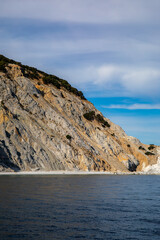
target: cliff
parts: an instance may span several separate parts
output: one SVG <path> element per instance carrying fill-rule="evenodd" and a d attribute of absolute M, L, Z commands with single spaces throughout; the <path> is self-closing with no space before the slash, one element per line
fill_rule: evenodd
<path fill-rule="evenodd" d="M 106 118 L 88 101 L 84 98 L 83 93 L 72 87 L 68 82 L 53 75 L 49 75 L 32 67 L 25 66 L 18 62 L 8 59 L 1 55 L 0 58 L 0 171 L 33 171 L 42 170 L 46 171 L 55 170 L 62 170 L 105 171 L 109 171 L 113 172 L 120 171 L 124 172 L 133 171 L 141 171 L 143 168 L 157 163 L 158 155 L 156 146 L 152 145 L 151 146 L 143 144 L 136 138 L 127 136 L 125 132 L 119 127 Z"/>

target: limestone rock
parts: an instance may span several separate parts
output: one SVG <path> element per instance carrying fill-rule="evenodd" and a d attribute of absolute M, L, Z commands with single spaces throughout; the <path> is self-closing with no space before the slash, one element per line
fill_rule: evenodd
<path fill-rule="evenodd" d="M 0 135 L 0 171 L 30 171 L 43 170 L 47 171 L 54 170 L 73 170 L 96 171 L 109 171 L 113 172 L 120 171 L 124 172 L 140 170 L 149 165 L 156 164 L 157 162 L 156 145 L 150 156 L 145 154 L 149 146 L 142 144 L 138 139 L 127 136 L 125 132 L 119 127 L 106 118 L 88 101 L 79 92 L 62 81 L 64 85 L 56 86 L 50 83 L 46 85 L 43 81 L 43 73 L 37 70 L 36 77 L 26 77 L 26 73 L 31 74 L 32 70 L 25 69 L 23 65 L 9 63 L 4 72 L 0 74 Z M 92 119 L 90 120 L 83 116 L 87 113 L 92 113 Z"/>

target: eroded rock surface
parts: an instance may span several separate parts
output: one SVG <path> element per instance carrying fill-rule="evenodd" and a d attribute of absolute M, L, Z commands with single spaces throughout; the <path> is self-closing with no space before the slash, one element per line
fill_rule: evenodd
<path fill-rule="evenodd" d="M 73 170 L 96 171 L 107 171 L 116 172 L 117 170 L 123 172 L 141 170 L 151 164 L 152 165 L 157 163 L 157 158 L 156 145 L 149 152 L 148 147 L 135 138 L 127 136 L 123 130 L 108 119 L 103 117 L 101 113 L 88 101 L 68 91 L 63 87 L 58 88 L 51 84 L 45 84 L 42 80 L 43 74 L 39 74 L 38 78 L 29 78 L 25 76 L 20 66 L 10 63 L 5 72 L 1 73 L 0 78 L 0 171 L 17 171 L 21 170 L 26 171 L 43 170 L 47 171 L 54 170 Z M 92 113 L 91 119 L 84 118 L 85 113 Z"/>

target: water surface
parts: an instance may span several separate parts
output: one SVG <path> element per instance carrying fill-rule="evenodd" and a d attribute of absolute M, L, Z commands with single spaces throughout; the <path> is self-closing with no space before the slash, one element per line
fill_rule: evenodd
<path fill-rule="evenodd" d="M 113 175 L 52 175 L 42 175 L 28 176 L 23 175 L 21 176 L 0 176 L 0 239 L 66 239 L 107 239 L 111 240 L 114 239 L 123 240 L 128 239 L 147 240 L 160 239 L 160 176 L 145 176 L 131 175 L 125 176 Z"/>

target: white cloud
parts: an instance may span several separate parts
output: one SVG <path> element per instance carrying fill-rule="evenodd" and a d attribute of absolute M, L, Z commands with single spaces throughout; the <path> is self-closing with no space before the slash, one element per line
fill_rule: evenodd
<path fill-rule="evenodd" d="M 159 12 L 160 2 L 157 0 L 123 0 L 119 1 L 115 0 L 75 0 L 53 0 L 29 0 L 25 1 L 19 0 L 1 0 L 0 16 L 3 17 L 28 18 L 36 19 L 40 19 L 54 21 L 65 21 L 78 22 L 101 23 L 146 23 L 158 21 L 160 18 Z"/>
<path fill-rule="evenodd" d="M 157 109 L 160 110 L 160 104 L 141 104 L 137 103 L 137 104 L 128 105 L 124 104 L 114 104 L 107 106 L 108 105 L 101 106 L 104 108 L 117 109 L 121 109 L 136 110 L 153 110 Z"/>
<path fill-rule="evenodd" d="M 71 36 L 66 38 L 61 31 L 59 35 L 60 39 L 55 38 L 54 31 L 46 34 L 42 33 L 38 35 L 21 37 L 14 35 L 14 37 L 6 30 L 3 29 L 2 36 L 0 40 L 0 47 L 4 54 L 8 52 L 7 56 L 23 62 L 54 74 L 58 73 L 77 87 L 83 90 L 103 92 L 103 95 L 112 96 L 159 96 L 160 88 L 160 70 L 156 66 L 152 67 L 149 61 L 160 56 L 160 51 L 159 42 L 155 43 L 154 38 L 148 42 L 144 36 L 141 38 L 135 34 L 135 38 L 129 36 L 127 30 L 122 35 L 119 31 L 115 36 L 111 30 L 108 35 L 99 35 L 95 32 L 92 36 L 83 34 L 83 29 L 76 38 L 74 34 L 71 30 Z M 30 0 L 26 1 L 16 0 L 1 1 L 0 16 L 5 17 L 32 18 L 44 20 L 59 21 L 65 21 L 99 23 L 127 23 L 132 27 L 131 22 L 142 22 L 158 19 L 160 15 L 156 12 L 160 2 L 156 0 L 151 1 L 145 0 L 134 0 L 136 1 L 126 0 L 121 1 L 113 0 L 76 0 L 53 0 Z M 79 58 L 83 55 L 92 54 L 95 63 L 88 62 L 93 60 L 85 60 L 84 65 L 81 60 L 79 65 Z M 108 62 L 113 62 L 110 64 L 105 64 L 104 59 L 100 57 L 97 62 L 95 60 L 99 54 L 104 54 Z M 65 66 L 65 61 L 70 60 L 74 54 L 75 60 L 75 66 L 73 61 L 69 64 Z M 54 63 L 60 61 L 60 67 L 55 67 Z M 151 67 L 146 68 L 147 64 Z M 159 64 L 157 59 L 157 65 Z"/>
<path fill-rule="evenodd" d="M 123 75 L 122 76 L 122 83 L 125 88 L 132 93 L 143 94 L 152 96 L 158 94 L 160 89 L 160 71 L 157 69 L 147 68 L 143 68 L 141 69 L 128 70 L 125 74 L 125 71 Z"/>
<path fill-rule="evenodd" d="M 112 80 L 121 73 L 121 68 L 117 67 L 119 66 L 111 65 L 102 65 L 104 66 L 100 66 L 97 70 L 97 76 L 98 74 L 97 79 L 98 83 L 103 82 L 101 83 L 109 81 L 112 79 Z M 95 83 L 97 83 L 96 81 Z"/>
<path fill-rule="evenodd" d="M 143 67 L 139 68 L 136 66 L 127 66 L 105 65 L 107 66 L 99 67 L 97 70 L 97 80 L 95 80 L 96 85 L 102 84 L 105 89 L 105 84 L 109 83 L 112 85 L 116 85 L 116 84 L 121 87 L 123 93 L 124 89 L 126 91 L 130 94 L 133 95 L 137 95 L 150 96 L 159 95 L 160 87 L 160 70 L 152 68 L 147 68 Z"/>
<path fill-rule="evenodd" d="M 136 66 L 110 65 L 103 65 L 98 67 L 94 66 L 78 68 L 63 70 L 64 74 L 73 82 L 77 81 L 77 82 L 84 90 L 86 86 L 90 85 L 90 88 L 94 87 L 97 91 L 103 90 L 108 96 L 108 91 L 110 91 L 110 96 L 115 96 L 117 92 L 120 96 L 135 96 L 142 97 L 146 96 L 151 97 L 159 97 L 160 87 L 160 70 L 152 68 L 148 68 L 144 67 L 139 68 Z"/>
<path fill-rule="evenodd" d="M 59 59 L 63 59 L 63 55 L 67 58 L 68 55 L 74 54 L 74 55 L 107 51 L 112 48 L 114 52 L 114 48 L 116 40 L 111 43 L 111 40 L 100 39 L 96 40 L 92 39 L 65 40 L 56 40 L 53 38 L 46 37 L 25 40 L 27 39 L 11 38 L 8 39 L 3 36 L 0 41 L 1 50 L 5 49 L 2 53 L 6 55 L 10 58 L 13 58 L 18 61 L 22 61 L 24 64 L 33 65 L 38 68 L 54 74 L 59 73 L 63 77 L 83 90 L 87 89 L 91 92 L 93 90 L 102 91 L 108 95 L 108 94 L 116 96 L 118 93 L 118 96 L 159 96 L 160 88 L 160 71 L 158 68 L 154 67 L 137 66 L 137 64 L 130 65 L 120 64 L 90 64 L 90 62 L 75 66 L 69 66 L 61 68 L 56 68 L 51 64 L 45 64 L 46 59 L 52 59 L 49 61 L 56 61 Z M 115 51 L 121 51 L 121 54 L 126 51 L 126 54 L 131 55 L 136 48 L 136 44 L 133 48 L 126 48 L 129 50 L 125 50 L 123 43 Z M 138 52 L 136 58 L 140 57 Z"/>

